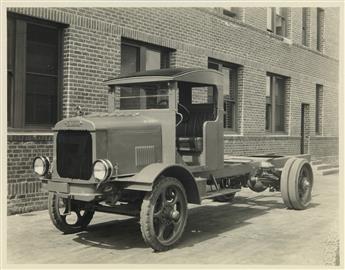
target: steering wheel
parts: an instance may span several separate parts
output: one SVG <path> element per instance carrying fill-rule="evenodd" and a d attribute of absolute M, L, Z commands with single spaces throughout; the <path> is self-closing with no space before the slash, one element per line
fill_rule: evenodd
<path fill-rule="evenodd" d="M 189 120 L 190 116 L 190 112 L 185 106 L 180 103 L 178 103 L 178 110 L 177 114 L 181 116 L 181 120 L 180 121 L 177 125 L 177 126 L 183 122 L 187 122 Z"/>
<path fill-rule="evenodd" d="M 162 109 L 167 108 L 168 108 L 169 104 L 168 100 L 166 99 L 162 99 L 164 100 L 160 100 L 157 105 L 158 105 L 159 108 L 164 108 Z"/>

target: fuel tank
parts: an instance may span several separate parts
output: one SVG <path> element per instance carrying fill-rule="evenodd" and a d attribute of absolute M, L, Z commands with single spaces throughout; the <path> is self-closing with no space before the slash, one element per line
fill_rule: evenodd
<path fill-rule="evenodd" d="M 119 111 L 111 113 L 96 113 L 88 115 L 84 117 L 75 117 L 63 120 L 56 124 L 54 131 L 65 130 L 71 130 L 90 131 L 93 135 L 92 146 L 93 152 L 93 162 L 97 159 L 107 159 L 111 161 L 113 165 L 118 164 L 118 175 L 133 174 L 139 171 L 144 167 L 152 163 L 162 162 L 162 132 L 161 123 L 157 120 L 141 114 L 137 112 L 127 112 Z"/>

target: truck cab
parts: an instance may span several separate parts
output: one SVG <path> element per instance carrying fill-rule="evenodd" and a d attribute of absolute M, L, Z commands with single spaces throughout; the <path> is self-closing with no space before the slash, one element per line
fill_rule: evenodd
<path fill-rule="evenodd" d="M 181 164 L 185 166 L 203 167 L 205 169 L 215 169 L 223 167 L 223 109 L 222 82 L 223 78 L 221 73 L 211 70 L 179 68 L 180 69 L 166 69 L 135 73 L 106 81 L 114 95 L 120 98 L 119 110 L 128 112 L 140 114 L 151 118 L 160 123 L 162 132 L 162 162 L 167 163 Z"/>

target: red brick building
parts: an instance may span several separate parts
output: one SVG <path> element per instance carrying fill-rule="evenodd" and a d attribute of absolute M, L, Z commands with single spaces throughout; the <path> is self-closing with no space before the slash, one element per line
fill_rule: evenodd
<path fill-rule="evenodd" d="M 168 67 L 200 67 L 220 70 L 225 76 L 225 152 L 237 155 L 246 155 L 260 152 L 285 154 L 311 153 L 314 158 L 338 158 L 338 130 L 339 8 L 219 8 L 8 8 L 7 18 L 8 40 L 8 136 L 8 214 L 45 208 L 47 194 L 41 191 L 41 184 L 32 173 L 31 166 L 33 156 L 43 154 L 52 157 L 52 135 L 50 128 L 60 119 L 75 115 L 75 109 L 79 104 L 85 112 L 105 111 L 120 106 L 117 96 L 109 93 L 102 81 L 125 72 Z"/>

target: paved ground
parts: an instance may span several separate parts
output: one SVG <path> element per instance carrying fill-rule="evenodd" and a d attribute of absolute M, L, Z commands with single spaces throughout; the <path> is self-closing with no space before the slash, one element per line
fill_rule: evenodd
<path fill-rule="evenodd" d="M 78 263 L 87 264 L 92 263 L 153 264 L 160 263 L 173 264 L 177 263 L 182 264 L 192 263 L 197 264 L 250 264 L 303 265 L 335 265 L 339 263 L 338 208 L 339 191 L 338 182 L 338 174 L 328 176 L 316 176 L 313 197 L 313 203 L 309 209 L 302 211 L 287 210 L 284 206 L 279 193 L 264 192 L 260 194 L 245 190 L 236 195 L 236 201 L 232 204 L 226 204 L 207 201 L 200 207 L 194 207 L 189 210 L 189 221 L 181 242 L 172 250 L 162 253 L 154 253 L 150 248 L 146 247 L 142 240 L 139 225 L 137 219 L 114 215 L 97 213 L 88 230 L 74 235 L 64 235 L 55 229 L 50 222 L 47 211 L 41 211 L 8 217 L 8 263 L 71 263 Z"/>

